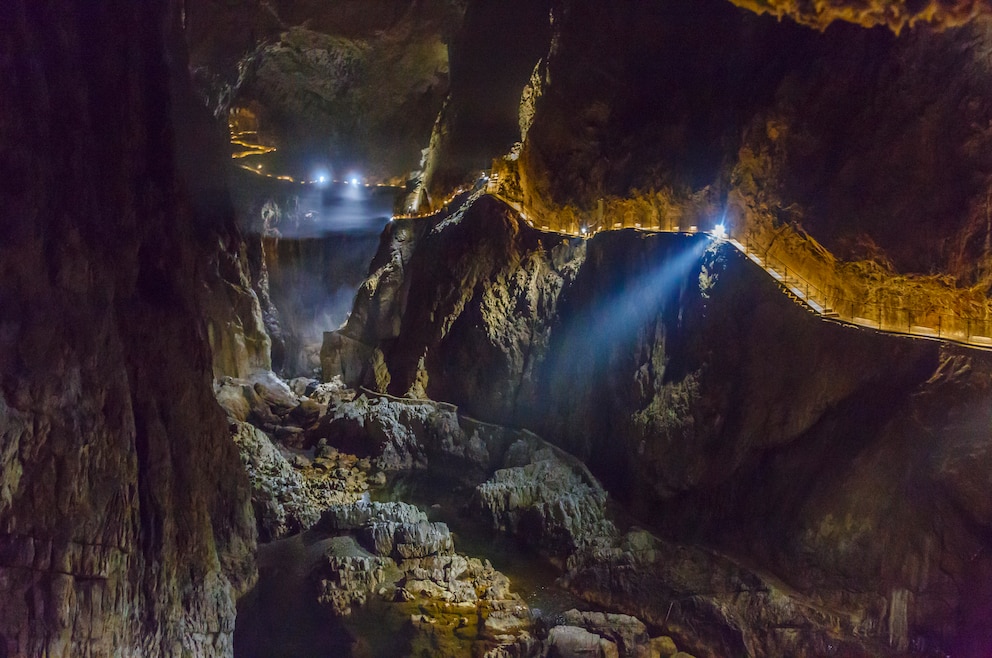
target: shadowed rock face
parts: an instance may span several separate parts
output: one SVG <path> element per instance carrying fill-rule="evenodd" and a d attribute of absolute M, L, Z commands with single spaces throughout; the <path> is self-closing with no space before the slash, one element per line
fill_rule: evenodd
<path fill-rule="evenodd" d="M 922 24 L 897 36 L 885 28 L 867 29 L 840 21 L 822 32 L 749 12 L 718 0 L 698 2 L 689 13 L 681 3 L 662 0 L 612 4 L 576 0 L 555 5 L 554 40 L 544 82 L 520 161 L 524 200 L 536 216 L 545 207 L 572 206 L 588 214 L 601 198 L 635 196 L 647 190 L 666 190 L 675 206 L 690 207 L 697 196 L 709 195 L 731 209 L 730 220 L 738 228 L 755 218 L 800 226 L 844 260 L 874 259 L 904 273 L 947 273 L 964 285 L 989 284 L 988 198 L 992 169 L 988 154 L 992 113 L 988 56 L 990 43 L 987 18 L 980 17 L 961 27 L 938 30 Z M 809 3 L 829 14 L 833 3 Z"/>
<path fill-rule="evenodd" d="M 580 242 L 529 229 L 497 202 L 484 198 L 455 216 L 396 223 L 389 228 L 348 325 L 324 345 L 327 366 L 348 361 L 365 364 L 353 377 L 398 395 L 418 390 L 456 404 L 481 419 L 529 427 L 582 458 L 615 496 L 629 504 L 641 518 L 675 537 L 718 548 L 781 578 L 785 592 L 795 591 L 837 618 L 844 646 L 865 632 L 875 652 L 952 650 L 977 656 L 992 646 L 982 618 L 987 600 L 988 509 L 981 491 L 992 454 L 987 447 L 992 418 L 987 404 L 992 363 L 984 353 L 941 348 L 938 344 L 885 336 L 817 320 L 787 299 L 769 278 L 727 246 L 708 247 L 707 238 L 615 232 Z M 665 616 L 636 607 L 666 604 L 641 598 L 632 584 L 628 600 L 615 588 L 608 601 L 651 619 Z M 784 637 L 754 628 L 746 634 L 758 655 L 775 655 Z M 605 573 L 576 582 L 611 582 Z"/>
<path fill-rule="evenodd" d="M 12 2 L 0 6 L 0 168 L 4 181 L 0 246 L 0 656 L 230 655 L 236 598 L 253 580 L 254 530 L 245 478 L 210 386 L 211 360 L 199 291 L 219 273 L 208 268 L 209 248 L 228 234 L 223 213 L 193 215 L 211 200 L 222 208 L 223 201 L 177 173 L 177 142 L 202 145 L 178 41 L 178 12 L 174 3 Z"/>
<path fill-rule="evenodd" d="M 520 140 L 519 109 L 521 94 L 539 60 L 547 54 L 551 33 L 549 0 L 505 0 L 498 3 L 479 1 L 469 2 L 462 25 L 451 45 L 451 91 L 434 127 L 423 173 L 423 183 L 431 198 L 420 199 L 424 204 L 445 198 L 450 191 L 477 176 L 480 169 L 489 169 L 492 160 L 505 154 Z"/>
<path fill-rule="evenodd" d="M 187 35 L 199 82 L 218 112 L 224 114 L 232 106 L 249 107 L 258 118 L 261 135 L 280 149 L 265 161 L 271 170 L 311 178 L 315 168 L 331 169 L 337 177 L 356 175 L 383 179 L 400 176 L 416 168 L 449 87 L 448 41 L 461 23 L 464 8 L 461 2 L 392 0 L 371 5 L 353 0 L 329 3 L 312 1 L 216 3 L 210 0 L 188 2 Z"/>

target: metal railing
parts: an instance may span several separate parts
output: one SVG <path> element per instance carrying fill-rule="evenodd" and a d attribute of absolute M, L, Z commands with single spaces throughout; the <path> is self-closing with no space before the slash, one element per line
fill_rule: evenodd
<path fill-rule="evenodd" d="M 812 283 L 795 269 L 770 253 L 768 246 L 756 242 L 749 236 L 742 242 L 730 237 L 729 241 L 753 262 L 760 266 L 788 292 L 810 310 L 822 316 L 839 322 L 897 334 L 945 340 L 972 347 L 992 349 L 992 320 L 986 315 L 968 315 L 934 307 L 909 307 L 879 300 L 855 299 L 846 295 L 836 286 L 825 286 Z"/>
<path fill-rule="evenodd" d="M 977 348 L 992 349 L 992 320 L 987 309 L 972 315 L 935 307 L 910 307 L 878 300 L 854 299 L 837 285 L 811 281 L 814 277 L 808 272 L 801 272 L 773 254 L 769 244 L 761 242 L 754 234 L 747 234 L 740 240 L 729 234 L 726 240 L 779 283 L 782 289 L 805 308 L 823 318 L 845 324 L 874 329 L 889 333 L 943 340 Z M 639 222 L 627 227 L 626 222 L 590 221 L 568 229 L 552 228 L 546 220 L 539 225 L 524 213 L 522 204 L 505 196 L 497 174 L 489 172 L 474 188 L 479 189 L 481 182 L 485 193 L 496 197 L 519 212 L 524 220 L 532 227 L 579 237 L 590 237 L 597 232 L 627 228 L 650 232 L 691 233 L 703 232 L 696 226 L 678 226 L 669 217 L 650 227 Z M 448 199 L 448 203 L 469 189 L 459 189 Z M 439 208 L 427 214 L 439 213 L 446 204 Z"/>

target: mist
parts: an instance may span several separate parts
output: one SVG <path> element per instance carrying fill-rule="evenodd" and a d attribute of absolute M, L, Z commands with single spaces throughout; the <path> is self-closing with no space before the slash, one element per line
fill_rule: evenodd
<path fill-rule="evenodd" d="M 264 199 L 251 213 L 255 220 L 246 230 L 260 236 L 264 248 L 270 298 L 277 310 L 279 334 L 273 349 L 273 367 L 284 376 L 312 376 L 319 373 L 319 350 L 324 332 L 339 328 L 349 315 L 357 289 L 365 279 L 369 265 L 377 249 L 381 232 L 390 220 L 397 188 L 338 182 L 322 184 L 293 185 L 289 184 L 254 187 L 255 199 Z M 272 194 L 257 195 L 259 189 Z"/>
<path fill-rule="evenodd" d="M 379 234 L 392 215 L 394 199 L 399 188 L 384 186 L 376 186 L 338 182 L 331 182 L 324 184 L 314 184 L 300 185 L 301 190 L 295 191 L 296 203 L 291 212 L 284 212 L 277 222 L 266 223 L 265 232 L 271 234 L 274 230 L 283 239 L 302 239 L 324 237 L 339 234 Z"/>

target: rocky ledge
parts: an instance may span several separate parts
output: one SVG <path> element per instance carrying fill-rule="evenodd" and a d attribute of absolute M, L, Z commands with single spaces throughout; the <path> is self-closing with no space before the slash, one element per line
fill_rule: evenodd
<path fill-rule="evenodd" d="M 404 399 L 300 379 L 286 383 L 264 371 L 247 380 L 224 379 L 214 390 L 228 412 L 233 436 L 252 484 L 252 500 L 263 544 L 260 553 L 261 582 L 243 604 L 241 643 L 246 656 L 262 655 L 271 637 L 257 637 L 256 618 L 281 605 L 275 599 L 295 590 L 301 616 L 311 615 L 344 636 L 331 644 L 352 655 L 414 655 L 451 656 L 484 655 L 493 658 L 600 656 L 644 657 L 677 655 L 673 638 L 653 632 L 634 616 L 591 610 L 547 614 L 527 604 L 506 575 L 495 568 L 484 555 L 469 556 L 457 551 L 458 539 L 446 523 L 431 519 L 426 511 L 408 503 L 373 501 L 390 474 L 420 470 L 430 477 L 454 477 L 471 492 L 462 502 L 463 513 L 541 553 L 547 570 L 588 586 L 586 557 L 615 551 L 623 540 L 607 510 L 607 493 L 583 464 L 531 433 L 480 422 L 459 414 L 456 406 L 425 400 Z M 389 650 L 375 644 L 385 630 L 362 631 L 362 624 L 370 615 L 395 631 L 403 640 Z M 591 602 L 598 595 L 575 589 Z"/>
<path fill-rule="evenodd" d="M 986 488 L 992 415 L 987 402 L 992 361 L 985 352 L 884 334 L 822 320 L 791 301 L 771 278 L 726 244 L 701 235 L 647 234 L 631 230 L 601 233 L 585 241 L 535 230 L 498 200 L 484 197 L 450 213 L 390 225 L 346 327 L 325 336 L 324 372 L 384 393 L 447 400 L 478 419 L 532 430 L 585 463 L 607 491 L 660 536 L 696 546 L 693 550 L 628 532 L 591 530 L 575 543 L 566 523 L 538 541 L 532 521 L 553 518 L 549 500 L 582 516 L 595 506 L 577 508 L 556 492 L 579 490 L 539 466 L 505 462 L 512 435 L 488 444 L 469 432 L 426 431 L 424 446 L 451 444 L 489 484 L 482 492 L 496 525 L 534 541 L 568 567 L 571 586 L 600 602 L 658 623 L 683 624 L 695 652 L 710 655 L 929 655 L 941 652 L 985 656 L 992 642 L 985 616 L 992 568 Z M 531 478 L 541 475 L 548 489 L 535 493 Z M 424 461 L 429 455 L 407 447 L 404 453 Z M 521 484 L 512 495 L 504 489 L 515 479 Z M 525 470 L 493 476 L 501 468 Z"/>

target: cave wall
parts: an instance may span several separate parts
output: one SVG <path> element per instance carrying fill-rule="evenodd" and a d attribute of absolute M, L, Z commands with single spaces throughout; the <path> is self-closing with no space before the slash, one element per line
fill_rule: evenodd
<path fill-rule="evenodd" d="M 872 0 L 860 2 L 847 2 L 843 0 L 832 0 L 828 2 L 810 3 L 799 0 L 731 0 L 734 4 L 762 14 L 767 13 L 779 18 L 788 17 L 802 24 L 819 29 L 825 28 L 836 21 L 845 21 L 868 27 L 883 25 L 898 33 L 907 27 L 923 24 L 941 27 L 956 27 L 967 23 L 977 16 L 990 13 L 992 7 L 987 0 L 918 0 L 910 2 L 892 2 L 885 0 Z"/>
<path fill-rule="evenodd" d="M 376 3 L 373 8 L 357 0 L 322 2 L 313 0 L 219 3 L 209 0 L 192 0 L 186 4 L 186 32 L 199 89 L 218 116 L 225 116 L 231 108 L 249 108 L 258 120 L 259 134 L 265 143 L 278 147 L 264 159 L 266 170 L 311 179 L 320 168 L 339 178 L 356 175 L 377 181 L 398 178 L 417 168 L 449 86 L 449 43 L 464 15 L 464 2 L 391 0 Z"/>
<path fill-rule="evenodd" d="M 423 206 L 435 206 L 453 190 L 477 176 L 480 170 L 488 170 L 493 160 L 510 151 L 521 138 L 518 111 L 521 95 L 539 61 L 546 55 L 551 36 L 550 11 L 551 3 L 547 1 L 517 0 L 495 3 L 483 1 L 467 2 L 464 20 L 450 44 L 451 82 L 447 99 L 435 123 L 422 171 L 422 183 L 428 197 L 416 199 Z"/>
<path fill-rule="evenodd" d="M 170 2 L 115 3 L 66 0 L 52 3 L 12 1 L 0 5 L 0 169 L 5 183 L 0 238 L 0 619 L 0 656 L 231 655 L 235 597 L 252 583 L 255 534 L 245 479 L 223 415 L 211 394 L 211 358 L 200 293 L 218 270 L 216 250 L 230 236 L 227 215 L 209 211 L 211 194 L 183 168 L 182 141 L 204 147 L 188 118 L 195 115 L 180 32 L 180 5 Z"/>
<path fill-rule="evenodd" d="M 477 418 L 531 429 L 583 459 L 608 488 L 641 519 L 677 539 L 713 547 L 779 579 L 790 589 L 845 619 L 856 619 L 859 630 L 843 640 L 864 643 L 866 654 L 945 650 L 978 657 L 992 647 L 984 617 L 989 601 L 989 519 L 981 490 L 987 486 L 992 422 L 988 401 L 992 362 L 987 354 L 851 328 L 817 319 L 783 294 L 771 279 L 729 246 L 710 245 L 710 237 L 611 232 L 584 241 L 533 230 L 501 203 L 486 197 L 452 216 L 395 223 L 388 229 L 348 324 L 325 341 L 325 377 L 343 363 L 351 380 L 394 394 L 450 401 Z M 777 635 L 757 627 L 753 635 L 772 643 Z M 759 655 L 777 655 L 771 644 Z"/>
<path fill-rule="evenodd" d="M 819 31 L 770 15 L 759 15 L 718 0 L 695 3 L 690 13 L 680 3 L 665 0 L 610 4 L 573 0 L 555 3 L 554 35 L 545 78 L 518 166 L 522 199 L 533 217 L 560 215 L 564 207 L 590 216 L 601 199 L 661 196 L 674 208 L 694 206 L 701 195 L 712 201 L 740 234 L 760 223 L 802 228 L 843 260 L 873 260 L 897 273 L 948 274 L 960 285 L 989 287 L 990 122 L 992 111 L 989 77 L 990 21 L 985 13 L 964 11 L 971 21 L 938 21 L 942 29 L 923 21 L 897 35 L 885 27 L 868 28 L 840 20 Z M 843 2 L 833 11 L 823 15 L 843 16 Z M 923 16 L 933 3 L 918 3 Z"/>

